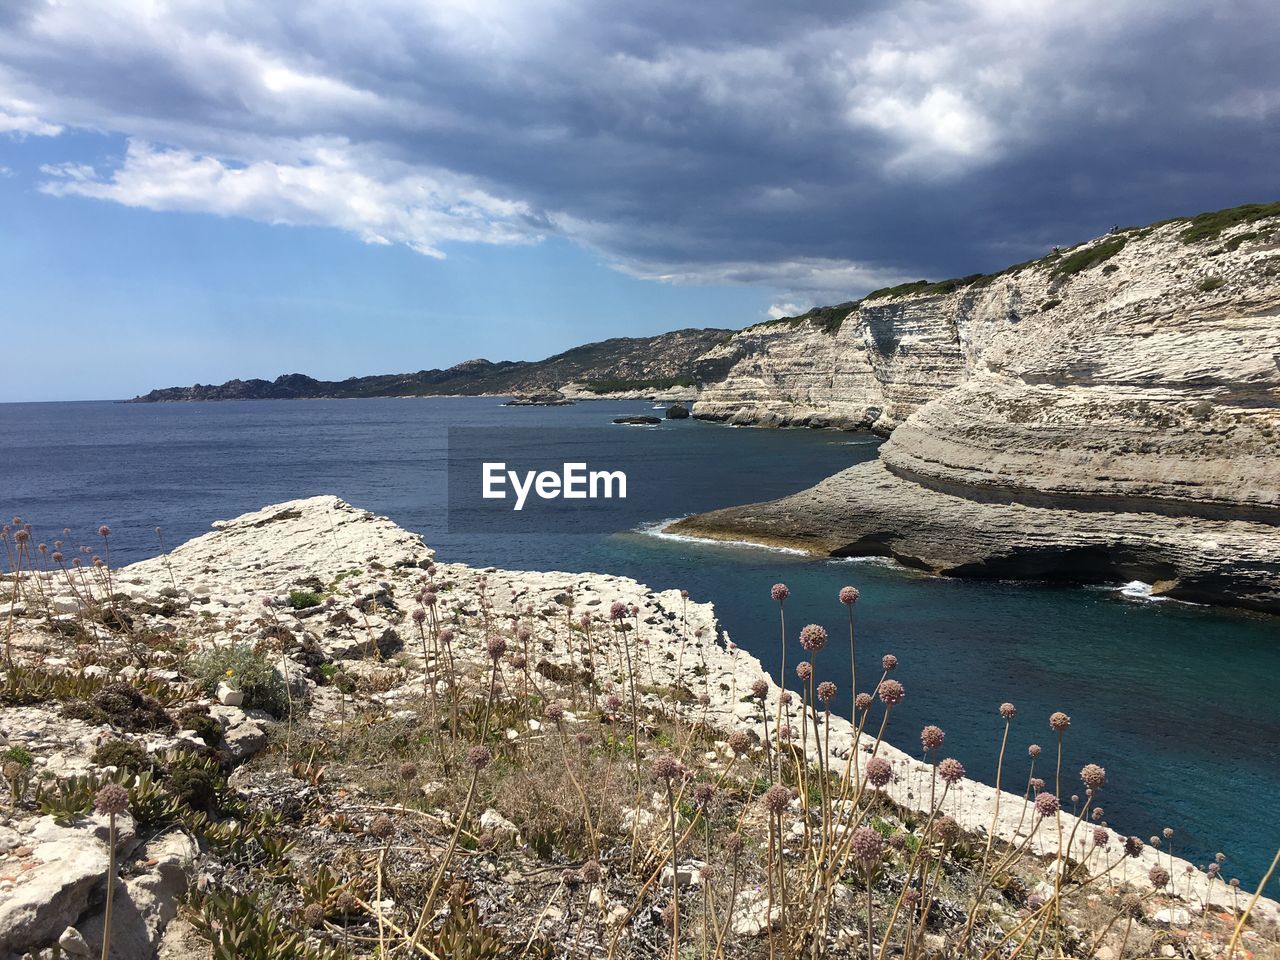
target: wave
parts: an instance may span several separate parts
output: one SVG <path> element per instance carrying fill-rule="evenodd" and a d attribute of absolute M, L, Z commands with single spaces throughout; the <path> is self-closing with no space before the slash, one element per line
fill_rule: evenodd
<path fill-rule="evenodd" d="M 810 556 L 809 552 L 802 549 L 764 544 L 746 540 L 730 540 L 666 532 L 665 527 L 684 517 L 672 517 L 656 523 L 635 528 L 635 532 L 669 541 L 694 543 L 706 545 L 727 546 L 750 548 L 789 555 Z"/>

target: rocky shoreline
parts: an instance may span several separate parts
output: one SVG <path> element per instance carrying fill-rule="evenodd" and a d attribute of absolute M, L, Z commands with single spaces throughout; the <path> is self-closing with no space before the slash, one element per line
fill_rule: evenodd
<path fill-rule="evenodd" d="M 349 709 L 335 687 L 315 683 L 317 663 L 359 673 L 394 655 L 400 665 L 397 681 L 375 696 L 392 712 L 421 702 L 423 663 L 409 613 L 426 569 L 445 590 L 452 610 L 564 611 L 527 617 L 546 681 L 581 668 L 580 655 L 556 639 L 565 617 L 585 614 L 607 624 L 611 604 L 631 605 L 648 663 L 645 709 L 672 710 L 664 690 L 690 690 L 685 711 L 711 730 L 744 732 L 765 743 L 782 694 L 755 659 L 725 636 L 711 604 L 608 575 L 478 569 L 439 561 L 418 535 L 331 496 L 274 505 L 215 525 L 215 530 L 166 554 L 114 572 L 112 589 L 129 608 L 132 625 L 198 648 L 267 636 L 286 638 L 276 669 L 320 717 Z M 17 957 L 62 936 L 94 943 L 101 930 L 101 893 L 106 866 L 100 817 L 61 825 L 52 819 L 14 811 L 0 825 L 0 845 L 13 863 L 0 880 L 0 957 Z M 172 922 L 188 880 L 202 874 L 202 853 L 181 828 L 150 836 L 127 832 L 118 842 L 131 868 L 121 893 L 132 912 L 127 951 L 112 956 L 193 958 L 204 953 L 182 950 L 191 933 L 189 925 Z M 109 726 L 63 719 L 48 705 L 0 708 L 0 723 L 10 743 L 25 743 L 36 758 L 38 778 L 81 776 L 94 768 L 94 751 L 114 735 Z M 1164 865 L 1188 891 L 1187 908 L 1235 910 L 1242 894 L 1196 870 L 1191 864 L 1152 849 L 1110 862 L 1126 839 L 1110 830 L 1103 846 L 1090 829 L 1063 853 L 1088 865 L 1107 863 L 1109 883 L 1151 893 L 1151 867 Z M 952 787 L 941 809 L 979 839 L 994 825 L 995 837 L 1045 859 L 1057 854 L 1059 839 L 1051 830 L 1034 831 L 1024 798 L 964 778 Z M 50 575 L 41 586 L 43 601 L 17 605 L 13 648 L 28 662 L 70 675 L 74 664 L 56 651 L 57 636 L 84 623 L 80 599 Z M 266 744 L 264 715 L 239 708 L 232 696 L 193 702 L 215 718 L 237 763 L 245 761 Z M 884 792 L 902 811 L 929 811 L 931 767 L 884 743 L 877 753 L 891 762 L 893 775 Z M 842 717 L 830 718 L 830 765 L 863 771 L 869 746 Z M 488 660 L 481 639 L 455 645 L 457 674 L 483 678 Z M 620 634 L 603 628 L 592 634 L 593 657 L 621 661 Z M 159 753 L 198 739 L 193 732 L 152 735 L 145 749 Z M 1278 904 L 1262 898 L 1254 909 L 1255 922 L 1275 923 Z M 321 589 L 330 600 L 292 607 L 297 594 Z M 798 728 L 803 721 L 795 702 L 781 708 L 786 721 Z M 1190 922 L 1186 908 L 1170 906 L 1169 923 Z M 750 695 L 761 679 L 768 685 L 764 703 Z M 144 680 L 134 667 L 125 676 Z"/>
<path fill-rule="evenodd" d="M 723 380 L 704 389 L 693 415 L 737 424 L 829 426 L 888 434 L 877 463 L 859 465 L 785 500 L 717 511 L 673 525 L 674 533 L 795 545 L 831 555 L 883 555 L 919 569 L 948 575 L 1099 582 L 1141 579 L 1169 597 L 1280 613 L 1280 492 L 1275 467 L 1280 455 L 1280 209 L 1249 207 L 1117 232 L 994 275 L 903 286 L 871 294 L 838 320 L 795 318 L 750 328 L 711 352 L 730 367 Z"/>

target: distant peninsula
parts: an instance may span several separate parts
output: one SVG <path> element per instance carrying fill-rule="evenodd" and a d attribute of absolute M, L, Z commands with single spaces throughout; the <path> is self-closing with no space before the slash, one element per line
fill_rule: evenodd
<path fill-rule="evenodd" d="M 414 396 L 536 394 L 556 391 L 572 383 L 584 394 L 656 393 L 694 386 L 696 360 L 736 332 L 730 329 L 690 328 L 648 337 L 610 339 L 580 346 L 539 361 L 508 361 L 470 360 L 448 368 L 350 378 L 339 381 L 320 380 L 300 373 L 288 373 L 274 379 L 234 379 L 218 385 L 199 384 L 156 389 L 127 401 L 140 403 L 223 400 L 409 397 Z"/>

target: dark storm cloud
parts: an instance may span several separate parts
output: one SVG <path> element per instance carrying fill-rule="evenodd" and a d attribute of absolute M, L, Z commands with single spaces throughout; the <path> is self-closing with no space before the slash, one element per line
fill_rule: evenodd
<path fill-rule="evenodd" d="M 435 256 L 453 241 L 532 242 L 554 231 L 593 247 L 629 273 L 677 282 L 757 283 L 802 299 L 847 298 L 882 280 L 961 273 L 998 266 L 1110 226 L 1276 196 L 1280 69 L 1268 46 L 1280 26 L 1280 7 L 1260 0 L 1223 4 L 1034 4 L 1013 0 L 960 3 L 811 3 L 801 8 L 734 2 L 588 3 L 584 0 L 314 3 L 290 14 L 253 3 L 103 3 L 10 5 L 0 40 L 0 123 L 25 134 L 85 126 L 132 138 L 128 155 L 90 170 L 78 156 L 47 170 L 45 189 L 161 209 L 204 210 L 270 221 L 332 225 L 374 242 L 404 243 Z"/>

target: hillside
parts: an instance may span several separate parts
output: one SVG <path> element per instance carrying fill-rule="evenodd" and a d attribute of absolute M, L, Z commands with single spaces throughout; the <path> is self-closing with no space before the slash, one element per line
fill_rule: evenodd
<path fill-rule="evenodd" d="M 351 378 L 340 381 L 319 380 L 299 373 L 285 374 L 272 381 L 260 379 L 232 380 L 222 384 L 156 389 L 129 402 L 263 399 L 356 398 L 449 395 L 493 395 L 549 392 L 571 383 L 580 384 L 586 391 L 615 392 L 620 390 L 649 391 L 692 383 L 693 361 L 733 332 L 726 329 L 683 329 L 650 337 L 616 338 L 580 346 L 540 361 L 508 361 L 470 360 L 449 368 Z"/>
<path fill-rule="evenodd" d="M 694 415 L 738 423 L 834 425 L 892 434 L 877 462 L 853 468 L 788 501 L 724 511 L 686 521 L 682 529 L 720 536 L 799 541 L 824 552 L 885 554 L 926 570 L 980 576 L 1142 580 L 1181 598 L 1280 610 L 1278 524 L 1280 520 L 1280 367 L 1280 204 L 1246 207 L 1119 231 L 997 274 L 878 290 L 852 306 L 840 325 L 809 320 L 753 326 L 709 354 L 731 364 L 727 376 L 703 391 Z"/>

